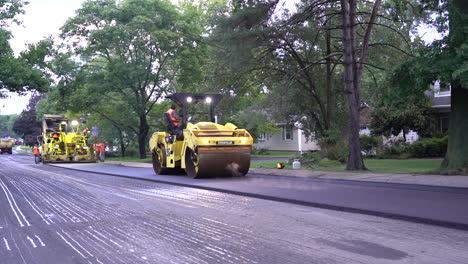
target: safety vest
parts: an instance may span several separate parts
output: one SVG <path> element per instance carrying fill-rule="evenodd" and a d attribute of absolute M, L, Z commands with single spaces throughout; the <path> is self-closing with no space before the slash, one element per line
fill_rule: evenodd
<path fill-rule="evenodd" d="M 40 153 L 39 149 L 36 145 L 33 149 L 33 154 L 35 155 L 39 155 Z"/>
<path fill-rule="evenodd" d="M 174 126 L 178 126 L 179 122 L 177 120 L 175 116 L 175 110 L 171 108 L 166 112 L 169 114 L 170 119 L 171 119 Z"/>

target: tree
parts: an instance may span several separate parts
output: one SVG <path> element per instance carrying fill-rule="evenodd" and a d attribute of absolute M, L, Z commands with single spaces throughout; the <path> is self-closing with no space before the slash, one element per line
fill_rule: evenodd
<path fill-rule="evenodd" d="M 255 105 L 257 111 L 266 108 L 274 119 L 282 122 L 293 119 L 293 122 L 301 119 L 306 133 L 318 137 L 326 135 L 330 129 L 341 126 L 340 109 L 342 98 L 340 91 L 339 74 L 338 68 L 340 53 L 335 47 L 338 43 L 336 33 L 324 29 L 336 23 L 336 18 L 331 15 L 338 5 L 331 3 L 322 9 L 320 13 L 321 18 L 311 17 L 298 19 L 286 12 L 282 16 L 276 17 L 274 13 L 278 1 L 239 1 L 232 3 L 231 7 L 218 18 L 210 39 L 214 46 L 213 54 L 217 59 L 217 68 L 214 73 L 227 94 L 234 94 L 238 97 L 246 96 L 251 97 L 266 97 Z M 301 12 L 309 7 L 310 1 L 305 1 L 297 7 Z"/>
<path fill-rule="evenodd" d="M 371 112 L 371 122 L 370 127 L 372 134 L 379 135 L 383 135 L 388 137 L 392 135 L 397 136 L 401 133 L 403 133 L 403 138 L 406 143 L 406 134 L 411 130 L 416 132 L 420 135 L 427 135 L 431 127 L 431 113 L 430 109 L 412 105 L 405 108 L 387 107 L 383 107 L 375 109 Z"/>
<path fill-rule="evenodd" d="M 0 115 L 0 137 L 14 137 L 18 136 L 14 133 L 13 129 L 13 125 L 15 121 L 19 116 L 20 115 L 14 114 L 12 115 Z"/>
<path fill-rule="evenodd" d="M 99 1 L 88 1 L 77 11 L 77 15 L 66 23 L 62 29 L 62 37 L 73 46 L 71 51 L 77 52 L 83 64 L 69 67 L 69 71 L 73 72 L 72 78 L 67 78 L 67 74 L 62 75 L 63 79 L 55 88 L 55 92 L 60 96 L 66 106 L 73 106 L 74 101 L 82 101 L 81 108 L 93 111 L 110 120 L 115 124 L 124 125 L 127 121 L 113 119 L 109 114 L 94 106 L 124 102 L 130 108 L 126 115 L 137 118 L 137 125 L 125 125 L 138 135 L 139 153 L 141 158 L 146 157 L 146 146 L 150 127 L 148 122 L 147 117 L 158 100 L 169 91 L 179 70 L 177 58 L 187 49 L 197 49 L 199 43 L 192 37 L 198 34 L 191 21 L 185 19 L 169 1 L 163 0 L 132 0 L 124 1 L 103 0 Z"/>
<path fill-rule="evenodd" d="M 21 56 L 18 58 L 15 57 L 9 43 L 9 39 L 11 38 L 11 33 L 4 28 L 10 23 L 20 23 L 15 17 L 23 12 L 22 7 L 28 2 L 17 0 L 5 0 L 0 2 L 0 97 L 5 97 L 4 90 L 20 93 L 28 91 L 43 91 L 49 84 L 48 79 L 41 70 L 38 69 Z"/>
<path fill-rule="evenodd" d="M 13 127 L 14 132 L 22 136 L 24 140 L 24 144 L 29 145 L 33 145 L 37 143 L 37 136 L 40 136 L 42 133 L 42 123 L 39 121 L 37 121 L 36 110 L 36 104 L 45 96 L 37 94 L 33 94 L 33 95 L 30 99 L 27 107 L 14 122 Z"/>
<path fill-rule="evenodd" d="M 413 26 L 412 22 L 401 19 L 399 13 L 407 13 L 401 1 L 385 1 L 385 11 L 379 10 L 382 1 L 378 0 L 373 3 L 352 0 L 334 1 L 302 1 L 297 6 L 297 12 L 293 14 L 286 12 L 282 15 L 275 12 L 278 2 L 273 0 L 243 1 L 234 2 L 214 28 L 215 43 L 222 46 L 218 53 L 224 57 L 222 65 L 229 69 L 222 77 L 233 73 L 235 80 L 227 87 L 237 86 L 250 87 L 245 83 L 267 90 L 271 100 L 269 105 L 283 114 L 300 118 L 306 115 L 305 130 L 312 132 L 317 136 L 326 136 L 333 130 L 339 130 L 343 121 L 343 113 L 347 113 L 349 153 L 347 170 L 360 170 L 365 169 L 359 145 L 359 111 L 362 105 L 361 90 L 365 69 L 376 83 L 377 79 L 372 69 L 385 70 L 385 66 L 395 65 L 394 60 L 410 56 L 411 46 L 400 47 L 408 43 L 409 33 Z M 373 38 L 373 29 L 379 25 L 380 32 L 378 37 Z M 243 92 L 240 87 L 236 87 L 231 93 Z M 405 38 L 404 44 L 394 35 Z M 400 56 L 390 56 L 396 52 L 400 52 Z M 383 67 L 369 62 L 377 61 Z M 346 106 L 342 103 L 345 97 Z"/>
<path fill-rule="evenodd" d="M 432 22 L 442 32 L 448 30 L 449 34 L 439 41 L 434 41 L 430 46 L 419 49 L 419 56 L 406 61 L 397 67 L 392 73 L 391 79 L 397 94 L 402 97 L 423 96 L 434 82 L 438 81 L 451 84 L 451 108 L 449 130 L 449 139 L 447 153 L 441 167 L 441 173 L 468 173 L 468 138 L 466 134 L 468 129 L 468 33 L 465 28 L 468 23 L 468 8 L 462 0 L 421 0 L 420 3 L 423 8 L 432 12 L 434 18 Z"/>
<path fill-rule="evenodd" d="M 348 110 L 348 136 L 349 154 L 346 167 L 347 170 L 366 170 L 363 160 L 359 140 L 359 131 L 360 127 L 359 120 L 359 109 L 361 105 L 361 98 L 360 94 L 362 79 L 363 65 L 367 63 L 369 42 L 370 36 L 381 2 L 380 0 L 375 1 L 369 21 L 363 38 L 360 50 L 356 47 L 356 12 L 357 0 L 341 0 L 341 9 L 343 25 L 342 30 L 344 65 L 344 89 Z"/>

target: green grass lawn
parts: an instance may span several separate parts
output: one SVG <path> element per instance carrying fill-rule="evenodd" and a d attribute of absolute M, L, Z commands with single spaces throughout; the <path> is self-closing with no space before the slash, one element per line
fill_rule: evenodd
<path fill-rule="evenodd" d="M 296 155 L 294 153 L 282 152 L 274 152 L 267 154 L 251 155 L 251 157 L 273 157 L 271 158 L 280 157 L 284 157 L 288 158 Z M 142 162 L 151 161 L 151 157 L 147 158 L 142 160 L 136 157 L 114 157 L 112 158 L 107 158 L 108 160 L 121 161 L 138 162 Z"/>
<path fill-rule="evenodd" d="M 288 157 L 288 158 L 293 156 L 297 155 L 297 154 L 289 152 L 271 152 L 267 154 L 253 154 L 250 156 L 255 157 Z"/>
<path fill-rule="evenodd" d="M 374 173 L 430 173 L 435 171 L 441 166 L 442 159 L 407 159 L 403 160 L 395 159 L 366 159 L 365 164 L 369 171 L 359 171 L 357 172 Z M 277 161 L 263 161 L 259 162 L 251 162 L 251 168 L 276 168 Z M 151 162 L 151 156 L 145 159 L 141 159 L 134 157 L 127 157 L 123 158 L 119 157 L 107 158 L 109 160 L 136 162 Z M 312 170 L 327 171 L 337 171 L 341 172 L 346 170 L 344 165 L 337 166 L 318 166 Z M 293 153 L 274 153 L 266 155 L 252 155 L 252 157 L 290 157 L 294 155 Z M 285 169 L 292 169 L 292 165 L 285 163 Z M 304 166 L 303 169 L 307 169 Z"/>
<path fill-rule="evenodd" d="M 430 173 L 436 171 L 439 167 L 441 165 L 442 159 L 408 159 L 404 160 L 392 159 L 366 159 L 365 164 L 369 171 L 360 171 L 358 172 L 375 173 Z M 275 168 L 277 162 L 252 162 L 251 167 L 254 168 L 266 168 L 270 167 Z M 345 171 L 345 165 L 339 165 L 341 166 L 321 167 L 317 167 L 312 170 L 327 171 Z M 292 168 L 291 165 L 286 164 L 286 168 Z"/>

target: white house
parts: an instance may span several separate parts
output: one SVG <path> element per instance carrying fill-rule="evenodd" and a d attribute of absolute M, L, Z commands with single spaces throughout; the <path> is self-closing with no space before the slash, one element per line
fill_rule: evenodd
<path fill-rule="evenodd" d="M 288 151 L 295 152 L 314 151 L 320 149 L 316 141 L 314 140 L 307 140 L 304 134 L 299 125 L 296 126 L 292 124 L 280 123 L 278 125 L 281 129 L 280 131 L 274 134 L 264 134 L 259 137 L 257 143 L 253 146 L 258 149 L 262 149 L 262 148 L 274 151 Z"/>

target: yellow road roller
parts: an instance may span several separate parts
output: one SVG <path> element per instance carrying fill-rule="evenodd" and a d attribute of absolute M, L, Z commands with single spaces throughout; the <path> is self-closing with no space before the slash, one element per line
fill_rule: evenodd
<path fill-rule="evenodd" d="M 43 128 L 43 133 L 38 139 L 41 151 L 41 159 L 43 163 L 64 162 L 96 162 L 97 160 L 91 145 L 88 142 L 88 130 L 80 131 L 80 123 L 76 120 L 71 121 L 66 117 L 59 115 L 44 115 L 42 124 Z"/>
<path fill-rule="evenodd" d="M 215 108 L 224 96 L 216 94 L 174 93 L 166 97 L 180 107 L 181 113 L 180 124 L 175 128 L 173 121 L 168 113 L 164 113 L 163 117 L 167 130 L 163 132 L 155 132 L 150 139 L 150 149 L 152 153 L 153 168 L 156 173 L 161 175 L 174 173 L 185 170 L 186 174 L 193 178 L 207 178 L 244 176 L 250 168 L 250 155 L 253 143 L 253 139 L 247 130 L 238 128 L 233 123 L 227 123 L 223 125 L 217 123 L 217 118 L 215 114 Z M 195 122 L 196 117 L 205 121 Z M 188 118 L 188 114 L 193 115 Z"/>

